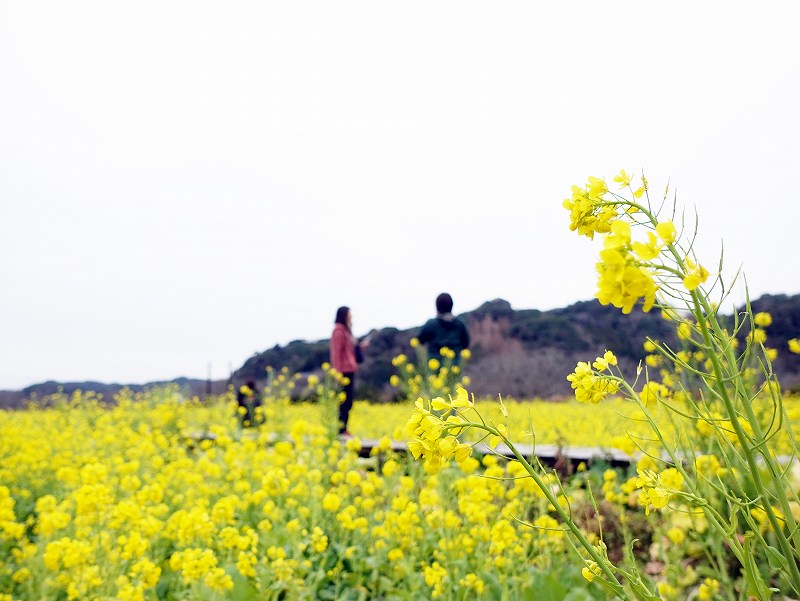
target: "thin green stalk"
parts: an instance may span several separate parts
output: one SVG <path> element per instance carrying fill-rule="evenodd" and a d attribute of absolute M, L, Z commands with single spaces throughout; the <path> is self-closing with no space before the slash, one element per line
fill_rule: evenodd
<path fill-rule="evenodd" d="M 796 592 L 800 593 L 800 572 L 795 561 L 789 560 L 795 556 L 795 551 L 783 532 L 783 528 L 768 500 L 770 496 L 761 476 L 758 466 L 749 444 L 749 438 L 736 416 L 737 412 L 725 387 L 720 384 L 718 390 L 721 399 L 731 419 L 731 423 L 739 440 L 758 494 L 764 501 L 763 508 L 772 527 L 785 558 L 793 588 Z M 711 314 L 710 308 L 702 296 L 692 290 L 695 312 L 703 337 L 707 344 L 711 344 L 711 337 L 706 319 L 703 318 L 703 314 Z M 795 532 L 794 546 L 796 550 L 800 541 L 796 532 L 797 526 L 791 513 L 791 509 L 781 487 L 775 487 L 774 493 L 777 498 L 791 531 Z M 756 438 L 761 441 L 763 437 L 760 426 L 750 404 L 745 402 L 743 406 Z M 709 353 L 714 372 L 719 382 L 723 381 L 723 370 L 718 356 L 714 353 Z M 759 453 L 764 459 L 774 477 L 778 475 L 772 455 L 769 451 L 761 449 Z M 745 397 L 740 378 L 735 378 L 734 383 L 740 396 Z M 720 334 L 720 328 L 715 318 L 708 319 L 716 334 Z M 730 349 L 726 358 L 733 365 L 737 365 Z"/>
<path fill-rule="evenodd" d="M 652 416 L 633 389 L 624 380 L 620 383 L 628 390 L 630 397 L 636 401 L 662 446 L 667 452 L 673 464 L 682 476 L 689 487 L 694 498 L 704 500 L 698 489 L 694 485 L 695 481 L 685 470 L 683 466 L 683 458 L 679 457 L 674 453 L 670 451 L 668 444 Z M 743 549 L 736 539 L 721 525 L 724 521 L 722 517 L 706 502 L 701 505 L 706 516 L 717 531 L 730 540 L 731 547 L 739 561 L 744 561 Z"/>
<path fill-rule="evenodd" d="M 728 381 L 716 350 L 708 323 L 719 341 L 725 339 L 724 333 L 706 299 L 695 290 L 690 291 L 692 309 L 707 349 L 713 349 L 709 354 L 716 382 L 710 382 L 711 386 L 716 389 L 724 405 L 741 446 L 759 496 L 766 501 L 768 495 L 749 444 L 749 438 L 737 418 L 737 413 L 723 383 Z M 763 508 L 775 533 L 782 551 L 786 558 L 795 592 L 800 592 L 800 574 L 796 562 L 787 560 L 793 557 L 794 553 L 770 504 L 765 502 Z M 784 492 L 781 488 L 775 492 L 793 535 L 795 548 L 800 550 L 800 533 L 797 528 Z M 749 403 L 744 402 L 745 411 L 757 438 L 763 440 L 760 425 Z M 763 457 L 774 478 L 778 472 L 769 451 L 760 450 L 759 454 Z M 667 245 L 681 271 L 685 271 L 685 262 L 673 243 Z M 741 398 L 746 398 L 740 374 L 732 374 L 731 380 Z M 729 344 L 721 351 L 731 366 L 739 366 Z M 646 214 L 654 228 L 658 222 L 654 215 L 646 208 L 634 202 L 629 203 L 634 206 Z"/>

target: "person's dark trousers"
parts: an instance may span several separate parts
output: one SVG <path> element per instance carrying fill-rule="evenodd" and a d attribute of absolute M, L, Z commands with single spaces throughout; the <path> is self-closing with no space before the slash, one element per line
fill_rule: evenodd
<path fill-rule="evenodd" d="M 353 404 L 354 386 L 354 373 L 343 373 L 342 375 L 348 379 L 349 383 L 344 386 L 343 390 L 345 394 L 345 399 L 339 406 L 339 433 L 342 433 L 346 431 L 350 412 Z"/>

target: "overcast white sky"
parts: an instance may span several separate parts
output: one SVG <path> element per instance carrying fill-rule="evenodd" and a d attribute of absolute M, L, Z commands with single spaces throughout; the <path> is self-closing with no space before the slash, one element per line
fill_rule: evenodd
<path fill-rule="evenodd" d="M 223 378 L 255 352 L 296 339 L 328 338 L 337 306 L 351 305 L 357 335 L 380 326 L 412 327 L 433 315 L 436 293 L 450 291 L 461 313 L 497 297 L 517 308 L 551 309 L 594 297 L 596 246 L 570 232 L 561 200 L 590 174 L 610 179 L 621 169 L 646 173 L 654 190 L 670 181 L 680 204 L 700 213 L 700 257 L 713 268 L 723 238 L 730 273 L 743 263 L 752 295 L 800 292 L 797 252 L 798 176 L 800 169 L 800 4 L 793 2 L 568 2 L 155 2 L 0 0 L 0 389 L 13 389 L 49 379 L 135 383 L 181 376 Z"/>

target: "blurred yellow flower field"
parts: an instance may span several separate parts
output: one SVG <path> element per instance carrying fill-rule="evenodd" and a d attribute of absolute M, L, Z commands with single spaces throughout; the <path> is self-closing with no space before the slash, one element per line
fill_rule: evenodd
<path fill-rule="evenodd" d="M 266 422 L 258 429 L 241 428 L 231 394 L 203 405 L 170 388 L 121 397 L 106 406 L 91 394 L 47 400 L 50 406 L 0 414 L 0 599 L 404 599 L 523 598 L 538 590 L 577 591 L 603 598 L 576 569 L 555 579 L 549 568 L 567 562 L 581 566 L 541 490 L 521 471 L 519 463 L 487 455 L 430 469 L 387 451 L 366 460 L 358 458 L 359 441 L 331 439 L 319 404 L 291 404 L 265 399 Z M 510 438 L 528 443 L 532 423 L 537 443 L 571 446 L 624 446 L 631 425 L 630 404 L 616 399 L 600 405 L 506 400 L 507 420 L 497 400 L 477 403 L 486 419 L 509 424 Z M 619 508 L 635 500 L 625 474 L 590 470 L 573 474 L 558 491 L 574 507 L 593 513 L 590 491 L 599 496 L 610 521 L 622 515 Z M 376 405 L 361 401 L 354 408 L 351 428 L 356 436 L 378 440 L 403 436 L 398 427 L 408 416 L 410 404 Z M 645 514 L 642 507 L 634 510 L 643 522 L 635 527 L 648 534 L 671 527 L 671 519 Z M 285 436 L 276 440 L 271 425 L 285 424 Z M 681 546 L 693 538 L 690 524 Z M 587 534 L 597 536 L 588 521 Z"/>
<path fill-rule="evenodd" d="M 367 461 L 357 458 L 358 441 L 330 440 L 317 405 L 277 405 L 288 428 L 286 439 L 274 441 L 269 421 L 258 430 L 242 430 L 230 395 L 206 405 L 184 398 L 177 389 L 162 389 L 143 395 L 122 397 L 106 407 L 90 394 L 58 399 L 50 408 L 0 413 L 0 593 L 3 599 L 247 599 L 374 599 L 460 598 L 491 593 L 495 598 L 519 598 L 523 591 L 548 580 L 547 568 L 570 553 L 536 490 L 526 480 L 497 480 L 515 472 L 512 464 L 489 457 L 430 473 L 388 452 Z M 354 411 L 353 430 L 363 437 L 389 437 L 409 407 L 359 403 Z M 536 530 L 514 519 L 533 519 L 556 530 Z M 585 586 L 569 577 L 565 586 Z"/>

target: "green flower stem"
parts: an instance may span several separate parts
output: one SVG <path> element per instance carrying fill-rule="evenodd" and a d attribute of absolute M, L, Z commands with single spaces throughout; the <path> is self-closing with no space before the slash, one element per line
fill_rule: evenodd
<path fill-rule="evenodd" d="M 724 384 L 727 380 L 732 382 L 738 395 L 744 399 L 748 399 L 740 371 L 726 378 L 718 353 L 711 350 L 709 357 L 712 363 L 715 382 L 708 382 L 717 393 L 724 405 L 741 446 L 759 496 L 764 500 L 763 508 L 774 531 L 789 568 L 793 589 L 800 593 L 800 571 L 794 558 L 800 547 L 800 535 L 784 490 L 780 487 L 775 487 L 774 494 L 777 498 L 793 538 L 794 550 L 786 537 L 769 501 L 769 495 L 762 479 L 751 448 L 749 444 L 749 437 L 739 422 L 737 412 Z M 716 313 L 709 305 L 706 298 L 692 289 L 690 307 L 696 319 L 707 349 L 717 349 L 713 339 L 724 340 L 725 336 L 716 318 Z M 763 440 L 763 434 L 759 423 L 749 402 L 743 402 L 744 410 L 754 432 L 756 439 Z M 775 478 L 779 472 L 770 451 L 759 448 L 759 453 Z M 673 242 L 667 245 L 682 273 L 686 271 L 684 260 Z M 729 344 L 720 350 L 730 366 L 739 366 L 738 362 Z M 628 205 L 635 207 L 646 215 L 654 227 L 659 223 L 656 218 L 646 207 L 629 200 Z"/>
<path fill-rule="evenodd" d="M 753 501 L 760 503 L 775 536 L 788 568 L 783 568 L 794 591 L 800 593 L 800 573 L 795 558 L 800 558 L 800 532 L 791 510 L 785 489 L 786 477 L 767 445 L 768 439 L 764 433 L 748 394 L 745 370 L 752 350 L 752 343 L 748 343 L 743 354 L 737 358 L 730 344 L 729 336 L 722 329 L 707 299 L 699 289 L 688 290 L 688 296 L 683 290 L 673 289 L 677 296 L 695 316 L 703 344 L 692 340 L 692 344 L 707 351 L 712 368 L 706 375 L 697 373 L 708 387 L 709 391 L 723 406 L 741 448 L 730 447 L 736 455 L 742 454 L 757 494 Z M 767 599 L 771 596 L 750 555 L 750 545 L 766 546 L 764 539 L 747 538 L 742 546 L 732 531 L 725 534 L 743 567 L 746 578 L 760 597 Z M 688 274 L 686 255 L 692 251 L 691 247 L 686 252 L 674 241 L 666 244 L 667 252 L 673 256 L 675 267 L 644 261 L 656 277 L 666 278 L 675 277 L 682 279 Z M 658 220 L 650 208 L 612 193 L 614 199 L 595 203 L 599 206 L 630 207 L 643 214 L 641 219 L 627 215 L 633 223 L 657 230 Z M 642 409 L 662 445 L 691 488 L 696 484 L 685 472 L 681 463 L 667 444 L 654 421 L 633 389 L 623 381 L 624 385 Z M 761 455 L 772 481 L 766 483 L 756 459 L 756 454 Z M 739 419 L 740 415 L 748 420 L 752 434 L 748 434 Z M 777 502 L 785 522 L 779 519 L 772 502 Z M 702 506 L 707 516 L 714 514 L 712 509 L 707 503 Z M 711 522 L 723 532 L 722 523 L 715 519 Z M 771 373 L 765 369 L 766 380 L 771 383 Z M 735 503 L 746 511 L 746 507 L 737 499 Z M 791 542 L 783 529 L 787 526 Z M 776 410 L 783 410 L 778 401 Z M 776 420 L 774 414 L 770 430 Z M 753 313 L 748 304 L 747 313 Z M 664 280 L 663 285 L 669 286 L 669 282 Z M 752 529 L 753 525 L 748 519 L 748 524 Z"/>
<path fill-rule="evenodd" d="M 723 370 L 719 357 L 713 352 L 709 355 L 717 383 L 717 391 L 731 419 L 731 423 L 739 440 L 759 497 L 764 501 L 762 508 L 765 512 L 784 555 L 794 591 L 800 593 L 800 572 L 794 559 L 800 546 L 800 536 L 783 488 L 779 486 L 773 487 L 772 491 L 768 491 L 763 481 L 747 435 L 737 417 L 737 412 L 726 388 L 722 383 L 725 379 Z M 721 329 L 705 298 L 696 292 L 691 291 L 695 315 L 698 319 L 702 335 L 707 344 L 711 345 L 712 336 L 709 330 L 709 322 L 715 335 L 721 336 Z M 769 492 L 777 498 L 793 538 L 794 549 L 783 532 L 783 527 L 772 508 Z M 763 440 L 763 433 L 750 403 L 742 402 L 743 408 L 757 440 Z M 779 471 L 769 450 L 759 448 L 759 452 L 773 476 L 778 477 Z M 747 399 L 740 373 L 732 381 L 739 397 Z M 731 365 L 737 365 L 736 359 L 729 347 L 726 358 Z M 703 316 L 703 312 L 711 316 L 707 321 Z"/>
<path fill-rule="evenodd" d="M 735 601 L 735 598 L 731 592 L 732 584 L 731 579 L 727 572 L 727 569 L 723 567 L 726 563 L 719 541 L 715 540 L 711 549 L 704 547 L 703 552 L 708 562 L 713 568 L 715 574 L 724 586 L 727 598 L 731 601 Z"/>
<path fill-rule="evenodd" d="M 727 380 L 732 382 L 739 397 L 743 399 L 742 405 L 745 415 L 754 431 L 754 438 L 759 441 L 765 440 L 761 426 L 753 409 L 741 378 L 741 374 L 737 373 Z M 725 387 L 718 386 L 718 397 L 726 403 L 726 409 L 729 409 L 732 417 L 736 416 L 738 412 L 734 407 Z M 759 453 L 763 458 L 773 474 L 777 475 L 780 471 L 775 464 L 771 453 L 767 450 L 760 450 Z M 709 307 L 705 299 L 700 295 L 693 292 L 696 313 L 701 314 L 701 309 L 708 311 Z M 714 367 L 715 375 L 718 381 L 726 380 L 722 377 L 723 370 L 718 358 L 714 353 L 710 357 Z M 711 335 L 708 331 L 708 324 L 703 320 L 699 321 L 704 338 L 709 341 Z M 730 347 L 724 349 L 728 361 L 733 365 L 737 365 L 737 361 Z M 715 319 L 709 321 L 714 334 L 719 335 L 720 328 Z M 741 428 L 742 433 L 747 437 L 746 432 Z"/>
<path fill-rule="evenodd" d="M 695 485 L 695 482 L 683 468 L 682 460 L 672 452 L 656 423 L 644 404 L 636 393 L 623 379 L 622 386 L 627 389 L 631 397 L 636 401 L 662 445 L 670 457 L 675 467 L 683 477 L 685 482 L 691 491 L 691 495 L 686 495 L 699 504 L 706 517 L 715 530 L 723 536 L 730 546 L 732 551 L 743 567 L 751 560 L 747 555 L 745 550 L 738 541 L 735 531 L 726 529 L 723 525 L 725 521 L 707 502 Z M 753 576 L 759 576 L 752 584 L 756 586 L 762 599 L 771 599 L 769 588 L 757 572 Z"/>
<path fill-rule="evenodd" d="M 675 467 L 683 477 L 689 488 L 694 499 L 704 501 L 704 497 L 695 485 L 695 481 L 686 471 L 683 466 L 683 458 L 678 457 L 671 449 L 654 419 L 635 391 L 624 380 L 620 380 L 622 386 L 627 390 L 630 397 L 637 403 L 647 420 L 662 446 L 666 451 Z M 728 539 L 737 558 L 741 563 L 744 559 L 743 549 L 736 538 L 723 525 L 724 519 L 705 501 L 700 506 L 704 509 L 704 513 L 716 530 Z"/>

